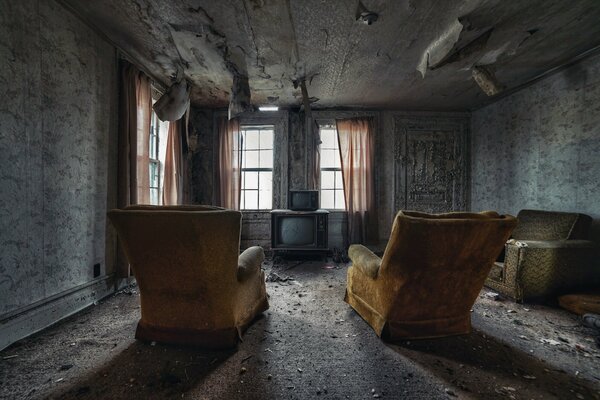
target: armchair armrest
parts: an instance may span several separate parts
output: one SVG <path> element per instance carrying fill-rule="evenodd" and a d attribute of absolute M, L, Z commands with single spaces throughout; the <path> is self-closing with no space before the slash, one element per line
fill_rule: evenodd
<path fill-rule="evenodd" d="M 349 257 L 352 261 L 354 267 L 355 267 L 365 275 L 373 279 L 377 277 L 378 273 L 381 263 L 381 258 L 380 258 L 367 248 L 365 246 L 356 244 L 350 246 L 348 253 Z"/>
<path fill-rule="evenodd" d="M 260 271 L 261 265 L 265 258 L 264 250 L 259 246 L 254 246 L 247 249 L 240 255 L 238 259 L 237 279 L 240 283 L 246 280 L 250 277 L 256 275 L 257 271 Z"/>

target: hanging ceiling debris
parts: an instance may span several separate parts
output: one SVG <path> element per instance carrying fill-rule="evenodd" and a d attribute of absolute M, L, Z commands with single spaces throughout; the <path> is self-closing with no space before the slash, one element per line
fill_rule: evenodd
<path fill-rule="evenodd" d="M 250 0 L 182 0 L 174 3 L 157 0 L 98 0 L 91 2 L 62 0 L 93 24 L 165 85 L 176 75 L 178 65 L 185 65 L 185 78 L 192 84 L 191 102 L 200 107 L 228 107 L 234 86 L 240 88 L 247 81 L 252 105 L 271 103 L 268 98 L 277 98 L 278 106 L 299 106 L 302 102 L 301 88 L 289 83 L 304 76 L 309 94 L 320 100 L 313 107 L 356 107 L 445 110 L 476 108 L 488 100 L 472 76 L 492 76 L 510 90 L 600 44 L 600 2 L 596 0 L 532 0 L 519 2 L 494 0 L 402 1 L 391 0 L 285 1 Z M 377 23 L 370 25 L 356 22 L 358 10 L 361 15 L 377 15 Z M 474 67 L 483 67 L 494 74 L 484 74 Z M 294 25 L 290 28 L 290 14 Z"/>

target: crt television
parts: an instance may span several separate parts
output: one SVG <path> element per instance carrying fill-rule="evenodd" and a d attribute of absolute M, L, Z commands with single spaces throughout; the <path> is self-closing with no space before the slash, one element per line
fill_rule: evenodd
<path fill-rule="evenodd" d="M 327 224 L 328 211 L 324 210 L 320 210 L 313 212 L 297 212 L 285 210 L 275 210 L 271 212 L 272 224 L 272 228 L 271 242 L 273 250 L 326 250 L 328 247 L 327 239 L 328 223 Z"/>
<path fill-rule="evenodd" d="M 288 198 L 288 208 L 292 210 L 301 211 L 311 211 L 319 209 L 319 191 L 315 190 L 290 190 Z"/>

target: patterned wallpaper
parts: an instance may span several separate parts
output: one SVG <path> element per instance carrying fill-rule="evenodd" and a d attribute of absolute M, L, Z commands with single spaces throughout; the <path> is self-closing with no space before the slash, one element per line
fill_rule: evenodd
<path fill-rule="evenodd" d="M 477 210 L 490 209 L 516 214 L 520 209 L 529 208 L 562 211 L 575 211 L 590 214 L 596 219 L 594 236 L 599 237 L 600 195 L 600 55 L 596 55 L 542 80 L 493 104 L 472 113 L 472 207 Z"/>
<path fill-rule="evenodd" d="M 82 22 L 53 1 L 41 0 L 26 0 L 20 1 L 0 0 L 0 86 L 6 90 L 0 101 L 0 275 L 0 316 L 93 280 L 93 264 L 100 263 L 104 275 L 109 139 L 114 133 L 117 95 L 116 58 L 115 50 Z"/>

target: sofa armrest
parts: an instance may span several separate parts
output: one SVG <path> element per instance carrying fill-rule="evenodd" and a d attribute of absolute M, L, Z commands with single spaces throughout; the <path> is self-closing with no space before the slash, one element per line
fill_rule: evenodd
<path fill-rule="evenodd" d="M 381 258 L 380 258 L 367 248 L 365 246 L 356 244 L 350 246 L 348 253 L 349 257 L 352 261 L 354 267 L 355 267 L 365 275 L 369 277 L 374 279 L 377 277 L 378 273 L 381 263 Z"/>
<path fill-rule="evenodd" d="M 530 248 L 535 249 L 556 249 L 585 248 L 592 249 L 596 247 L 595 243 L 591 241 L 587 240 L 552 240 L 544 241 L 524 240 L 520 240 L 513 244 L 508 242 L 507 246 L 513 246 Z"/>
<path fill-rule="evenodd" d="M 240 283 L 255 275 L 261 269 L 261 265 L 265 258 L 264 250 L 259 246 L 254 246 L 247 249 L 239 256 L 238 261 L 237 278 Z"/>
<path fill-rule="evenodd" d="M 600 270 L 597 257 L 598 250 L 593 242 L 585 240 L 561 240 L 543 241 L 521 240 L 516 244 L 507 244 L 507 253 L 505 265 L 506 280 L 516 288 L 516 297 L 518 301 L 539 298 L 547 298 L 573 289 L 594 286 L 600 283 Z"/>

